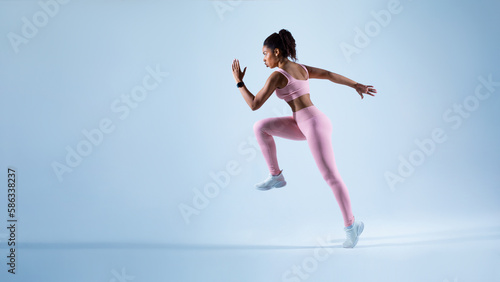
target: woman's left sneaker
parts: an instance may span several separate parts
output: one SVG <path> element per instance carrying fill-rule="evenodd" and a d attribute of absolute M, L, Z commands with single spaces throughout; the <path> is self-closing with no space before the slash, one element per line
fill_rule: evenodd
<path fill-rule="evenodd" d="M 348 229 L 347 227 L 344 227 L 344 231 L 346 232 L 346 240 L 343 244 L 344 249 L 345 248 L 351 248 L 355 247 L 358 241 L 360 235 L 363 231 L 364 227 L 364 223 L 360 221 L 360 222 L 355 221 L 353 224 L 352 228 Z"/>

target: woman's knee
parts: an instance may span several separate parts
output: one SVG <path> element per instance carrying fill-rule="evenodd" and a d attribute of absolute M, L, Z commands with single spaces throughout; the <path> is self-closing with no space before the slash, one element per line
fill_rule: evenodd
<path fill-rule="evenodd" d="M 262 119 L 255 122 L 253 126 L 253 129 L 255 133 L 263 132 L 265 130 L 266 126 L 266 119 Z"/>
<path fill-rule="evenodd" d="M 339 171 L 335 164 L 330 163 L 327 168 L 324 168 L 321 172 L 322 175 L 324 179 L 328 182 L 335 183 L 333 184 L 343 183 L 343 180 Z"/>

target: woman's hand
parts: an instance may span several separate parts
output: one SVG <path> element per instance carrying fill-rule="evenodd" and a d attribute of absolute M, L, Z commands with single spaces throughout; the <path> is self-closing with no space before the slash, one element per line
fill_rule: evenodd
<path fill-rule="evenodd" d="M 372 88 L 374 87 L 370 85 L 365 85 L 358 83 L 354 86 L 355 89 L 361 97 L 362 100 L 364 98 L 363 95 L 363 94 L 367 94 L 369 95 L 374 96 L 376 95 L 370 93 L 377 93 L 376 89 Z"/>
<path fill-rule="evenodd" d="M 246 66 L 244 69 L 242 73 L 239 65 L 239 61 L 236 59 L 234 59 L 232 65 L 232 69 L 233 75 L 237 83 L 241 82 L 242 81 L 246 71 Z"/>

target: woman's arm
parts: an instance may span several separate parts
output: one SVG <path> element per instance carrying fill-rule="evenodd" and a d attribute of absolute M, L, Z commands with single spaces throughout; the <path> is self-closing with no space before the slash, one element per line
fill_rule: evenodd
<path fill-rule="evenodd" d="M 371 94 L 378 92 L 370 85 L 364 85 L 357 82 L 339 74 L 323 69 L 304 65 L 307 69 L 309 73 L 309 78 L 327 79 L 335 83 L 345 85 L 354 88 L 363 99 L 363 94 L 367 94 L 373 96 L 375 95 Z"/>
<path fill-rule="evenodd" d="M 248 105 L 252 111 L 259 109 L 272 94 L 277 87 L 279 80 L 279 72 L 273 72 L 269 77 L 266 82 L 264 86 L 255 96 L 247 89 L 246 85 L 239 88 L 241 94 Z M 246 66 L 243 72 L 241 72 L 238 59 L 233 61 L 232 69 L 235 80 L 237 83 L 243 81 L 243 77 L 246 71 Z"/>
<path fill-rule="evenodd" d="M 358 83 L 348 78 L 341 75 L 324 69 L 308 66 L 306 66 L 307 69 L 309 73 L 309 78 L 323 79 L 327 79 L 335 83 L 353 87 Z"/>
<path fill-rule="evenodd" d="M 240 92 L 252 111 L 259 109 L 265 102 L 270 97 L 277 87 L 279 76 L 279 72 L 273 72 L 269 77 L 266 82 L 264 86 L 255 96 L 247 89 L 245 85 L 239 88 Z"/>
<path fill-rule="evenodd" d="M 349 86 L 353 88 L 355 88 L 356 82 L 348 78 L 336 73 L 332 72 L 328 72 L 328 79 L 333 82 L 335 83 L 344 85 Z"/>

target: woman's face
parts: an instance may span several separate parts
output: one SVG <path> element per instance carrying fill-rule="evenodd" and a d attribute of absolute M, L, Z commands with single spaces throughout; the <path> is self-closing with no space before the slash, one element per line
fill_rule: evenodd
<path fill-rule="evenodd" d="M 266 66 L 272 68 L 276 67 L 278 64 L 278 56 L 275 55 L 271 49 L 264 45 L 262 50 L 264 55 L 264 59 L 263 60 Z"/>

